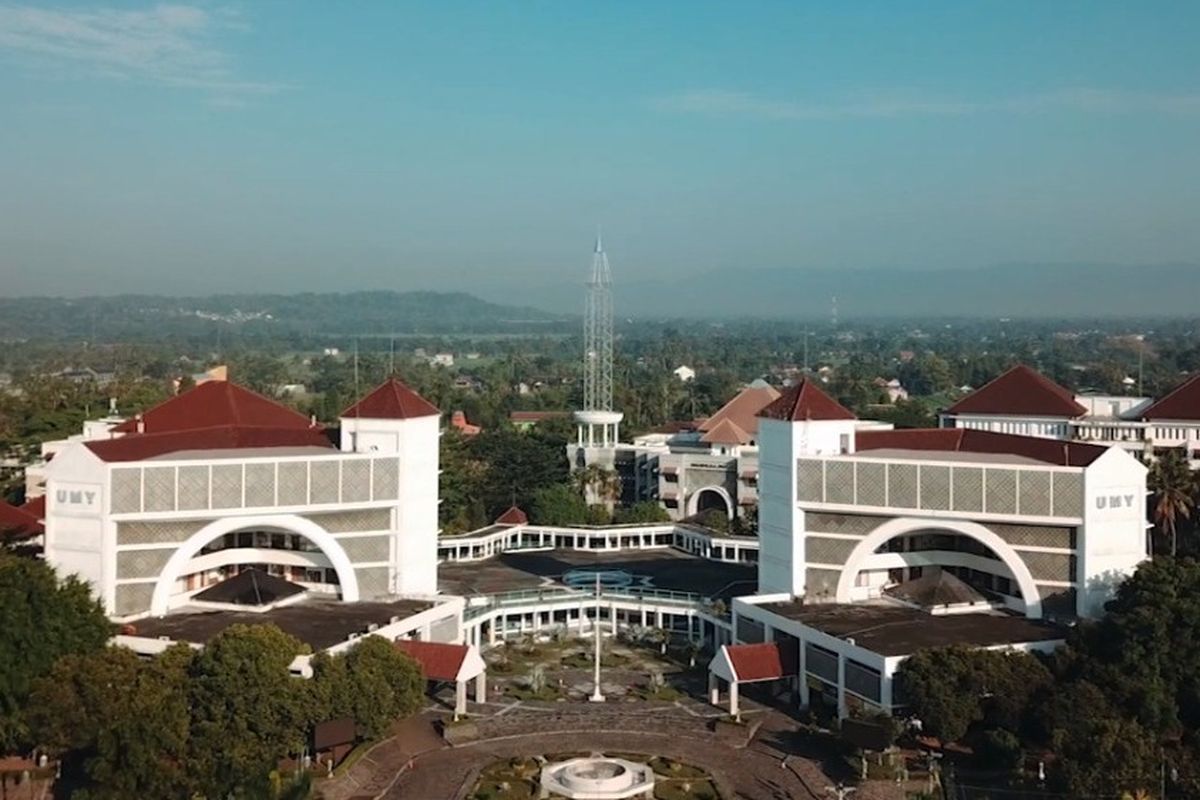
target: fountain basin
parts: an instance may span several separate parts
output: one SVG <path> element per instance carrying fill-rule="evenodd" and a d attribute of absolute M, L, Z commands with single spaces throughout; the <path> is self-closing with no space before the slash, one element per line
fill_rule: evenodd
<path fill-rule="evenodd" d="M 649 766 L 622 759 L 597 756 L 580 758 L 546 765 L 542 770 L 540 780 L 542 788 L 549 793 L 574 800 L 621 800 L 643 796 L 650 797 L 654 786 L 654 772 Z"/>

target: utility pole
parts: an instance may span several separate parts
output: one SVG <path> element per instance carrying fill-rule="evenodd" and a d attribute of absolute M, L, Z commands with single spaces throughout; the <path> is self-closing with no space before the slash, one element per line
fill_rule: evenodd
<path fill-rule="evenodd" d="M 595 575 L 595 586 L 594 595 L 595 599 L 594 636 L 594 692 L 590 698 L 590 702 L 604 702 L 605 698 L 601 690 L 601 651 L 602 653 L 600 622 L 600 595 L 601 583 L 600 574 L 598 569 Z"/>

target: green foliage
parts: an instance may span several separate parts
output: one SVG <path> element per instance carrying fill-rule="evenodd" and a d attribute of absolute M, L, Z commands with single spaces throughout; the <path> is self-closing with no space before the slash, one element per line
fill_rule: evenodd
<path fill-rule="evenodd" d="M 618 508 L 614 513 L 613 521 L 617 524 L 649 524 L 670 522 L 670 517 L 667 511 L 659 503 L 652 501 L 641 501 L 630 506 Z"/>
<path fill-rule="evenodd" d="M 30 742 L 25 716 L 26 705 L 34 680 L 49 673 L 56 660 L 67 655 L 93 653 L 103 649 L 113 630 L 100 604 L 91 594 L 87 585 L 72 576 L 61 581 L 46 562 L 0 552 L 0 748 L 9 752 L 25 748 Z"/>
<path fill-rule="evenodd" d="M 193 748 L 189 766 L 208 793 L 222 797 L 241 788 L 265 784 L 279 757 L 300 751 L 305 742 L 308 720 L 303 683 L 290 675 L 289 664 L 306 649 L 301 642 L 272 625 L 232 625 L 210 640 L 193 663 L 191 691 Z"/>
<path fill-rule="evenodd" d="M 919 651 L 902 663 L 898 675 L 911 711 L 922 723 L 925 731 L 946 741 L 960 741 L 974 724 L 985 723 L 985 727 L 1001 727 L 1018 734 L 1025 726 L 1034 696 L 1050 684 L 1053 675 L 1036 657 L 1025 653 L 973 649 L 963 645 Z"/>
<path fill-rule="evenodd" d="M 1021 742 L 1015 734 L 1005 729 L 991 729 L 983 732 L 974 743 L 975 757 L 982 766 L 991 770 L 1014 771 L 1021 765 L 1023 754 Z"/>
<path fill-rule="evenodd" d="M 309 707 L 314 722 L 344 717 L 353 717 L 363 738 L 376 738 L 382 736 L 394 720 L 407 716 L 419 710 L 424 696 L 425 681 L 418 664 L 381 636 L 369 636 L 364 638 L 345 655 L 329 656 L 323 653 L 313 659 L 314 676 L 308 687 L 312 694 Z"/>
<path fill-rule="evenodd" d="M 589 509 L 582 496 L 572 487 L 566 484 L 554 484 L 537 490 L 534 494 L 531 512 L 531 521 L 541 525 L 564 526 L 588 524 Z"/>
<path fill-rule="evenodd" d="M 1191 471 L 1186 453 L 1180 449 L 1173 448 L 1161 452 L 1151 466 L 1147 478 L 1147 487 L 1152 493 L 1151 516 L 1160 534 L 1169 543 L 1171 555 L 1175 555 L 1178 549 L 1178 528 L 1181 522 L 1190 518 L 1195 507 L 1198 484 L 1196 475 Z"/>

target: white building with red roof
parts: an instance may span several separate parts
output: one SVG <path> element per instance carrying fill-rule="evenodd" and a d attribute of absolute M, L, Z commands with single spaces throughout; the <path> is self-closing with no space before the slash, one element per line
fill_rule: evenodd
<path fill-rule="evenodd" d="M 1017 365 L 947 408 L 940 416 L 941 426 L 1119 446 L 1136 454 L 1150 456 L 1163 448 L 1183 448 L 1193 461 L 1193 466 L 1200 466 L 1200 376 L 1192 376 L 1160 399 L 1128 395 L 1074 394 L 1026 365 Z"/>
<path fill-rule="evenodd" d="M 228 381 L 207 382 L 86 439 L 63 442 L 46 468 L 45 555 L 62 573 L 76 573 L 90 582 L 111 616 L 124 620 L 161 615 L 188 604 L 194 596 L 252 566 L 320 595 L 353 601 L 402 596 L 432 596 L 436 591 L 439 411 L 398 380 L 389 380 L 342 413 L 340 445 L 314 420 Z"/>

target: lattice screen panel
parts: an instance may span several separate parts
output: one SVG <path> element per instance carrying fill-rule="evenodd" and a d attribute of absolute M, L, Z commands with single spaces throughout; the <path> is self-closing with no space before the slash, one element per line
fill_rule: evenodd
<path fill-rule="evenodd" d="M 835 504 L 850 505 L 854 503 L 854 463 L 850 461 L 831 461 L 826 462 L 825 479 L 825 502 Z"/>
<path fill-rule="evenodd" d="M 339 501 L 339 466 L 337 461 L 329 460 L 327 461 L 311 461 L 310 466 L 310 503 L 315 504 L 331 504 Z"/>
<path fill-rule="evenodd" d="M 388 567 L 372 567 L 355 569 L 361 597 L 365 599 L 384 596 L 390 594 L 388 582 Z"/>
<path fill-rule="evenodd" d="M 1073 529 L 1047 526 L 1023 525 L 1014 525 L 990 523 L 987 526 L 1008 543 L 1017 546 L 1051 547 L 1065 549 L 1074 549 Z"/>
<path fill-rule="evenodd" d="M 806 538 L 805 550 L 807 562 L 814 563 L 840 565 L 845 564 L 850 554 L 858 543 L 854 540 L 825 538 L 809 534 Z"/>
<path fill-rule="evenodd" d="M 908 508 L 918 508 L 917 483 L 917 464 L 887 464 L 889 506 Z"/>
<path fill-rule="evenodd" d="M 857 474 L 857 500 L 860 505 L 881 507 L 886 505 L 886 465 L 880 463 L 866 462 L 861 462 L 856 464 Z"/>
<path fill-rule="evenodd" d="M 950 467 L 935 465 L 922 465 L 920 469 L 920 500 L 922 509 L 935 510 L 950 510 Z"/>
<path fill-rule="evenodd" d="M 397 459 L 375 459 L 372 480 L 372 495 L 374 500 L 395 500 L 398 496 L 398 475 L 399 463 Z"/>
<path fill-rule="evenodd" d="M 154 586 L 151 582 L 142 584 L 132 584 L 118 585 L 115 590 L 115 610 L 117 616 L 128 616 L 149 610 Z"/>
<path fill-rule="evenodd" d="M 338 543 L 353 563 L 362 563 L 385 562 L 390 561 L 389 536 L 379 536 L 377 537 L 361 537 L 339 538 Z"/>
<path fill-rule="evenodd" d="M 284 507 L 306 505 L 308 504 L 308 467 L 306 462 L 281 462 L 278 468 L 278 496 L 279 504 Z"/>
<path fill-rule="evenodd" d="M 1053 513 L 1058 516 L 1082 517 L 1084 501 L 1083 494 L 1083 478 L 1082 473 L 1055 472 L 1053 476 Z"/>
<path fill-rule="evenodd" d="M 983 470 L 979 468 L 961 467 L 954 467 L 952 471 L 952 479 L 954 502 L 954 510 L 966 512 L 983 512 Z"/>
<path fill-rule="evenodd" d="M 824 498 L 823 493 L 822 462 L 813 460 L 801 460 L 798 465 L 797 474 L 797 484 L 798 499 L 802 502 L 823 502 Z"/>
<path fill-rule="evenodd" d="M 112 499 L 111 503 L 113 513 L 135 513 L 141 511 L 141 468 L 126 468 L 112 470 Z"/>
<path fill-rule="evenodd" d="M 391 513 L 389 509 L 366 509 L 362 510 L 311 514 L 306 517 L 326 530 L 332 533 L 367 532 L 372 531 L 385 531 L 390 530 L 391 522 Z"/>
<path fill-rule="evenodd" d="M 144 511 L 151 512 L 162 512 L 174 510 L 175 499 L 174 494 L 174 485 L 175 471 L 173 467 L 151 467 L 144 470 L 144 482 L 143 495 Z"/>
<path fill-rule="evenodd" d="M 220 464 L 212 467 L 212 508 L 242 508 L 242 464 Z"/>
<path fill-rule="evenodd" d="M 878 527 L 886 518 L 862 515 L 807 512 L 805 516 L 805 528 L 811 532 L 818 532 L 848 534 L 863 536 Z"/>
<path fill-rule="evenodd" d="M 204 510 L 208 508 L 209 496 L 209 468 L 205 466 L 183 466 L 178 469 L 178 510 Z"/>
<path fill-rule="evenodd" d="M 370 462 L 365 460 L 353 460 L 344 462 L 342 466 L 341 487 L 343 502 L 362 502 L 370 500 L 371 488 Z"/>
<path fill-rule="evenodd" d="M 157 578 L 170 557 L 175 551 L 173 547 L 164 549 L 148 550 L 119 551 L 117 555 L 117 579 L 152 578 Z"/>
<path fill-rule="evenodd" d="M 247 463 L 245 469 L 245 503 L 247 507 L 271 507 L 275 505 L 275 463 Z"/>
<path fill-rule="evenodd" d="M 142 522 L 132 521 L 119 523 L 117 529 L 117 540 L 119 545 L 148 544 L 181 544 L 205 525 L 205 521 L 173 520 L 160 522 Z"/>
<path fill-rule="evenodd" d="M 985 493 L 986 509 L 987 513 L 1016 514 L 1016 479 L 1015 470 L 1005 469 L 988 469 L 986 473 L 986 489 Z"/>
<path fill-rule="evenodd" d="M 1049 472 L 1021 471 L 1019 475 L 1018 492 L 1018 498 L 1020 514 L 1030 516 L 1047 516 L 1051 514 L 1051 478 Z"/>
<path fill-rule="evenodd" d="M 1074 581 L 1074 557 L 1066 554 L 1034 552 L 1023 551 L 1018 554 L 1026 564 L 1035 580 L 1043 580 L 1065 582 Z"/>

